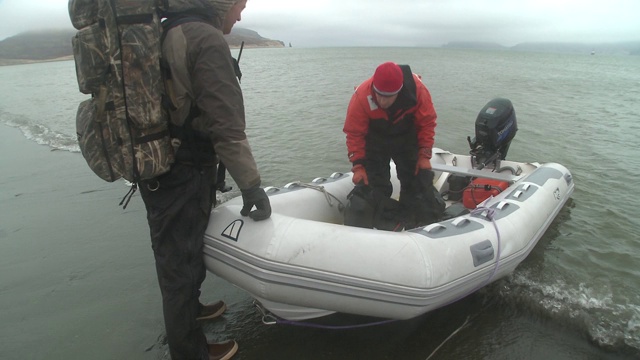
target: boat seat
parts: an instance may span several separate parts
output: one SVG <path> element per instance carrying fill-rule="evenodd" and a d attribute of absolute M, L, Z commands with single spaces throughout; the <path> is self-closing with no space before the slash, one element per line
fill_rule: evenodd
<path fill-rule="evenodd" d="M 484 171 L 476 169 L 468 168 L 462 168 L 450 165 L 440 164 L 434 162 L 432 165 L 432 170 L 442 172 L 474 177 L 491 179 L 495 180 L 504 181 L 511 183 L 520 179 L 522 176 L 518 176 L 509 174 L 493 172 Z"/>

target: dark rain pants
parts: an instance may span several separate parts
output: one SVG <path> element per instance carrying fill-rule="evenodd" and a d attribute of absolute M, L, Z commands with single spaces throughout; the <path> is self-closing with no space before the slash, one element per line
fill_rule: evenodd
<path fill-rule="evenodd" d="M 208 359 L 207 341 L 202 329 L 196 320 L 200 310 L 200 288 L 206 274 L 203 258 L 203 238 L 212 208 L 215 203 L 215 168 L 209 167 L 200 170 L 192 166 L 177 163 L 173 165 L 170 172 L 152 180 L 140 184 L 140 191 L 146 207 L 152 245 L 156 262 L 157 275 L 163 301 L 163 311 L 168 344 L 172 360 L 189 360 Z M 150 191 L 157 186 L 157 190 Z"/>
<path fill-rule="evenodd" d="M 373 120 L 370 124 L 370 129 L 366 139 L 366 159 L 364 163 L 368 178 L 369 184 L 372 188 L 387 197 L 392 195 L 393 189 L 390 179 L 390 160 L 393 160 L 396 166 L 397 176 L 401 184 L 400 197 L 400 203 L 410 208 L 410 202 L 414 199 L 419 190 L 415 181 L 415 171 L 418 150 L 416 130 L 412 118 L 408 117 L 399 121 L 393 125 L 383 120 Z"/>
<path fill-rule="evenodd" d="M 404 224 L 406 229 L 425 225 L 436 221 L 442 212 L 441 205 L 434 196 L 436 192 L 432 184 L 424 184 L 416 177 L 416 167 L 418 152 L 417 135 L 412 117 L 408 116 L 392 125 L 383 120 L 373 120 L 370 124 L 370 130 L 366 139 L 366 159 L 364 163 L 368 178 L 369 185 L 374 191 L 388 198 L 392 195 L 393 189 L 390 179 L 390 160 L 394 161 L 398 178 L 400 182 L 400 195 L 399 199 L 400 205 L 398 217 Z"/>

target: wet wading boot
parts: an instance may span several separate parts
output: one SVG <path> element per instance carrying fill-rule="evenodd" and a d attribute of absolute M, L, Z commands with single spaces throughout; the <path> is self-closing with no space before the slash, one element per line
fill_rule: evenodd
<path fill-rule="evenodd" d="M 238 345 L 235 341 L 231 340 L 223 343 L 208 344 L 208 348 L 209 360 L 226 360 L 230 359 L 234 356 L 238 349 Z"/>
<path fill-rule="evenodd" d="M 199 314 L 196 320 L 200 321 L 203 320 L 211 320 L 216 318 L 223 314 L 226 309 L 226 305 L 223 301 L 219 301 L 214 303 L 205 305 L 201 305 L 201 309 Z"/>

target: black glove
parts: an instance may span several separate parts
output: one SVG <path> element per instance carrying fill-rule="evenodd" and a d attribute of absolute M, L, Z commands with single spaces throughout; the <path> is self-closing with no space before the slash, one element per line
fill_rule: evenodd
<path fill-rule="evenodd" d="M 426 169 L 419 169 L 417 174 L 417 178 L 419 186 L 423 189 L 431 189 L 433 186 L 434 174 L 432 170 Z"/>
<path fill-rule="evenodd" d="M 241 191 L 244 205 L 240 212 L 242 216 L 248 216 L 256 221 L 264 220 L 270 217 L 271 213 L 271 208 L 269 199 L 264 190 L 258 186 L 247 189 Z M 252 211 L 254 204 L 257 209 Z"/>
<path fill-rule="evenodd" d="M 417 174 L 418 192 L 416 197 L 417 201 L 414 211 L 416 218 L 417 226 L 425 226 L 435 222 L 442 218 L 446 205 L 441 195 L 433 185 L 434 175 L 433 171 L 426 169 L 420 169 Z"/>

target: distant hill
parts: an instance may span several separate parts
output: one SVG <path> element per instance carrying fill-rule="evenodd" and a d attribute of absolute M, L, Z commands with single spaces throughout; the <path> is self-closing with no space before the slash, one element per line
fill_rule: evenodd
<path fill-rule="evenodd" d="M 255 31 L 243 28 L 236 28 L 234 27 L 231 33 L 225 37 L 231 48 L 232 47 L 240 47 L 242 42 L 245 41 L 245 47 L 285 47 L 284 42 L 277 40 L 273 40 L 265 38 L 261 36 Z"/>
<path fill-rule="evenodd" d="M 608 54 L 625 55 L 640 55 L 640 41 L 636 42 L 606 43 L 594 43 L 590 44 L 580 43 L 523 43 L 512 47 L 513 50 L 546 52 L 581 53 Z"/>
<path fill-rule="evenodd" d="M 450 42 L 442 46 L 442 48 L 447 48 L 470 49 L 476 49 L 507 50 L 508 48 L 504 46 L 497 43 L 487 42 L 460 41 L 456 41 L 454 42 Z"/>
<path fill-rule="evenodd" d="M 503 50 L 541 52 L 567 53 L 602 54 L 631 55 L 640 55 L 640 41 L 636 42 L 604 43 L 594 43 L 590 44 L 584 43 L 569 43 L 535 42 L 522 43 L 509 47 L 503 46 L 499 44 L 486 42 L 451 42 L 441 46 L 445 48 L 470 49 Z"/>
<path fill-rule="evenodd" d="M 52 59 L 72 55 L 71 39 L 77 32 L 70 30 L 54 30 L 56 31 L 36 32 L 29 32 L 20 34 L 6 39 L 0 42 L 0 59 L 16 59 L 41 60 Z"/>
<path fill-rule="evenodd" d="M 0 65 L 17 63 L 25 61 L 42 61 L 72 56 L 72 52 L 71 39 L 76 35 L 76 30 L 52 30 L 48 31 L 30 32 L 22 33 L 6 39 L 0 42 Z M 241 28 L 234 28 L 230 34 L 225 36 L 230 47 L 239 47 L 244 40 L 246 47 L 284 47 L 284 43 L 280 41 L 264 38 L 254 31 Z"/>

